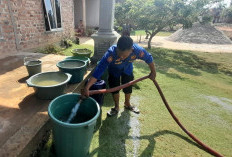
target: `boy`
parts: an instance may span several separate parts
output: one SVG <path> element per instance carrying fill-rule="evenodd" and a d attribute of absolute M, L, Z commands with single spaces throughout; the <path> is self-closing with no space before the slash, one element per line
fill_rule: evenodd
<path fill-rule="evenodd" d="M 108 50 L 104 55 L 96 68 L 92 76 L 89 80 L 89 81 L 85 87 L 84 91 L 84 95 L 88 97 L 89 95 L 89 89 L 102 75 L 107 67 L 108 67 L 109 78 L 108 79 L 109 87 L 112 88 L 120 85 L 120 76 L 121 78 L 121 83 L 124 84 L 133 80 L 134 79 L 133 72 L 133 64 L 132 64 L 134 60 L 139 59 L 143 60 L 148 64 L 151 71 L 149 78 L 152 80 L 154 80 L 156 76 L 156 72 L 152 57 L 150 53 L 149 53 L 143 48 L 135 44 L 133 44 L 133 40 L 129 37 L 127 36 L 123 36 L 118 39 L 117 45 L 111 46 Z M 127 109 L 135 113 L 139 113 L 139 111 L 136 107 L 131 105 L 130 103 L 130 99 L 132 91 L 132 86 L 122 89 L 125 94 L 125 101 L 124 105 L 125 109 Z M 112 93 L 114 102 L 115 103 L 115 107 L 110 110 L 107 114 L 108 116 L 112 116 L 117 114 L 119 111 L 119 91 L 117 91 Z"/>

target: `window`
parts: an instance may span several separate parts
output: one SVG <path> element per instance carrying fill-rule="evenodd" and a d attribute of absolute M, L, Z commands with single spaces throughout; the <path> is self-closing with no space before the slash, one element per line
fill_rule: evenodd
<path fill-rule="evenodd" d="M 42 1 L 45 3 L 43 3 L 44 15 L 45 21 L 46 31 L 50 31 L 58 29 L 62 27 L 61 20 L 61 15 L 60 0 L 46 0 Z"/>

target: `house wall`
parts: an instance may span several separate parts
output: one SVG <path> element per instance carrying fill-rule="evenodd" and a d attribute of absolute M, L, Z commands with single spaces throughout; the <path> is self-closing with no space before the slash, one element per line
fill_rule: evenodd
<path fill-rule="evenodd" d="M 63 34 L 73 34 L 74 30 L 74 25 L 73 0 L 60 0 L 61 6 L 62 26 L 63 30 L 54 32 L 49 32 L 45 30 L 45 24 L 44 15 L 42 4 L 42 0 L 0 0 L 0 53 L 7 53 L 19 50 L 24 50 L 39 47 L 37 46 L 42 46 L 59 41 L 62 37 Z"/>

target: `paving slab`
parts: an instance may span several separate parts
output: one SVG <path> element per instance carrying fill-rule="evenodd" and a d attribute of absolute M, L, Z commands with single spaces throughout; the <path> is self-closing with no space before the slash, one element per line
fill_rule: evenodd
<path fill-rule="evenodd" d="M 29 77 L 26 68 L 23 64 L 24 57 L 31 57 L 42 60 L 42 72 L 52 71 L 56 71 L 60 70 L 56 67 L 56 63 L 67 57 L 65 56 L 56 55 L 48 54 L 50 55 L 35 53 L 20 52 L 18 53 L 7 54 L 0 56 L 0 98 L 0 157 L 19 156 L 24 156 L 29 154 L 33 147 L 28 145 L 34 143 L 34 147 L 41 139 L 37 138 L 37 142 L 32 140 L 38 135 L 42 128 L 46 127 L 49 120 L 47 112 L 48 105 L 51 100 L 41 100 L 36 97 L 33 88 L 27 86 L 25 82 Z M 70 85 L 69 84 L 64 93 L 71 92 L 75 89 L 77 85 L 84 85 L 82 83 Z M 91 70 L 89 70 L 85 77 L 89 74 Z M 78 92 L 79 88 L 78 89 L 74 92 Z"/>

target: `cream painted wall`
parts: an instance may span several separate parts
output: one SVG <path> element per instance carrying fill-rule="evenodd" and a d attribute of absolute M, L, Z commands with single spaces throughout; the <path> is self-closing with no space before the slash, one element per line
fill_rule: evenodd
<path fill-rule="evenodd" d="M 99 12 L 100 0 L 86 0 L 86 23 L 87 27 L 98 27 L 99 25 Z"/>
<path fill-rule="evenodd" d="M 82 20 L 82 15 L 83 17 L 82 12 L 82 0 L 74 0 L 74 19 L 75 29 L 78 25 L 80 20 Z"/>
<path fill-rule="evenodd" d="M 99 12 L 100 0 L 86 0 L 86 26 L 89 27 L 98 27 L 99 25 Z M 82 18 L 83 15 L 82 10 L 82 0 L 74 0 L 74 16 L 75 28 L 78 25 L 80 20 L 84 20 Z"/>

